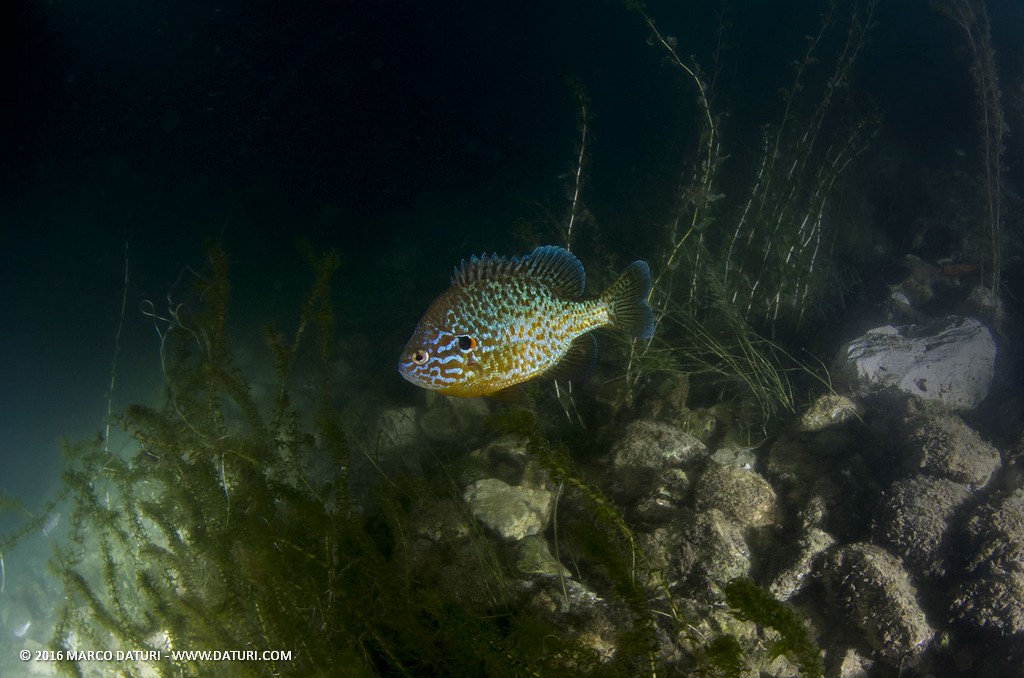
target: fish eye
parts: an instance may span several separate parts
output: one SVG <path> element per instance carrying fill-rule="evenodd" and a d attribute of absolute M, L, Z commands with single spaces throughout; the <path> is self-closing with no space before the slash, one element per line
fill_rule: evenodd
<path fill-rule="evenodd" d="M 429 353 L 424 350 L 418 350 L 413 353 L 412 357 L 412 361 L 417 365 L 423 365 L 428 361 L 429 357 Z"/>
<path fill-rule="evenodd" d="M 462 335 L 457 337 L 458 345 L 460 350 L 465 351 L 469 351 L 476 348 L 477 344 L 476 339 L 472 337 L 467 335 Z"/>

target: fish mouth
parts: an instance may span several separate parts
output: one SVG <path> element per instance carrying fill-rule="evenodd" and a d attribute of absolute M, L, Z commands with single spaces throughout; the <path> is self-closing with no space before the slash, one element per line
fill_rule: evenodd
<path fill-rule="evenodd" d="M 398 364 L 398 371 L 403 379 L 416 386 L 427 390 L 436 391 L 443 390 L 446 384 L 439 384 L 433 379 L 423 374 L 416 368 L 419 366 L 410 359 L 403 357 Z"/>
<path fill-rule="evenodd" d="M 412 373 L 408 368 L 404 362 L 400 362 L 398 366 L 398 371 L 402 378 L 411 383 L 417 385 L 421 385 L 415 374 Z"/>
<path fill-rule="evenodd" d="M 415 363 L 410 359 L 403 356 L 398 363 L 398 371 L 402 378 L 415 385 L 425 388 L 430 388 L 429 384 L 424 381 L 415 371 Z"/>

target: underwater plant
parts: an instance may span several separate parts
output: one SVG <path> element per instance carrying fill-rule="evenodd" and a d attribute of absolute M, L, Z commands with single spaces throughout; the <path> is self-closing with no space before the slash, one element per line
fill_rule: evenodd
<path fill-rule="evenodd" d="M 807 46 L 802 58 L 796 61 L 792 84 L 782 90 L 784 106 L 778 122 L 763 126 L 761 156 L 747 196 L 731 223 L 732 232 L 720 253 L 722 286 L 746 319 L 770 326 L 784 318 L 798 326 L 806 314 L 829 299 L 829 258 L 835 243 L 835 216 L 829 213 L 830 202 L 850 164 L 867 148 L 879 125 L 873 112 L 858 113 L 845 94 L 860 53 L 871 29 L 876 1 L 853 4 L 846 19 L 846 33 L 830 63 L 830 70 L 812 80 L 813 69 L 824 59 L 825 42 L 836 39 L 830 34 L 840 28 L 839 2 L 831 2 L 815 34 L 806 36 Z M 814 101 L 801 101 L 814 93 Z"/>
<path fill-rule="evenodd" d="M 987 6 L 985 0 L 933 0 L 931 7 L 955 22 L 962 31 L 969 48 L 970 62 L 970 73 L 974 82 L 978 117 L 977 122 L 983 177 L 980 187 L 981 214 L 978 219 L 978 230 L 982 232 L 985 251 L 983 282 L 992 291 L 994 299 L 998 300 L 1001 287 L 1003 236 L 1002 229 L 1004 217 L 1002 208 L 1005 140 L 1010 131 L 1005 119 Z"/>
<path fill-rule="evenodd" d="M 268 329 L 265 339 L 278 384 L 267 403 L 258 398 L 235 360 L 228 341 L 229 284 L 227 259 L 217 247 L 208 248 L 208 273 L 196 278 L 194 296 L 163 313 L 160 350 L 167 394 L 162 407 L 130 406 L 115 419 L 134 440 L 131 457 L 110 452 L 101 438 L 65 445 L 64 501 L 71 506 L 69 538 L 55 553 L 52 566 L 65 592 L 50 646 L 64 675 L 92 675 L 99 669 L 130 675 L 194 676 L 210 674 L 238 676 L 341 675 L 657 675 L 686 664 L 706 675 L 735 675 L 729 668 L 751 663 L 750 649 L 726 638 L 700 637 L 656 568 L 650 565 L 620 509 L 574 467 L 572 446 L 550 441 L 537 417 L 528 411 L 505 407 L 494 416 L 493 430 L 521 435 L 539 464 L 564 490 L 566 513 L 555 528 L 555 543 L 571 543 L 579 563 L 614 614 L 629 622 L 614 631 L 614 653 L 603 656 L 572 628 L 578 611 L 525 605 L 522 596 L 544 585 L 517 572 L 506 549 L 478 529 L 461 532 L 457 543 L 435 542 L 439 554 L 467 553 L 474 564 L 455 586 L 424 569 L 413 525 L 425 506 L 456 505 L 449 468 L 429 477 L 390 477 L 374 488 L 372 498 L 352 492 L 350 443 L 332 395 L 329 369 L 334 331 L 329 288 L 339 258 L 309 255 L 314 281 L 290 337 Z M 291 397 L 294 365 L 309 358 L 318 365 L 315 408 L 300 410 Z M 140 652 L 102 665 L 74 653 L 82 649 Z M 661 655 L 657 649 L 676 634 L 683 659 Z M 239 652 L 237 661 L 210 663 L 202 651 Z M 482 592 L 469 604 L 469 590 Z"/>
<path fill-rule="evenodd" d="M 793 82 L 783 90 L 779 121 L 761 127 L 762 147 L 757 166 L 745 168 L 750 180 L 745 187 L 726 187 L 721 175 L 726 156 L 726 141 L 714 100 L 721 36 L 708 75 L 694 58 L 681 57 L 677 39 L 667 37 L 642 2 L 626 2 L 627 8 L 639 14 L 650 34 L 649 42 L 664 54 L 664 62 L 677 68 L 693 86 L 699 125 L 692 167 L 684 181 L 666 229 L 667 243 L 653 278 L 651 301 L 658 329 L 651 344 L 633 343 L 625 393 L 630 398 L 642 374 L 665 369 L 709 378 L 731 397 L 754 401 L 762 427 L 775 413 L 793 409 L 790 373 L 810 371 L 788 356 L 782 346 L 767 338 L 797 331 L 809 313 L 818 314 L 836 296 L 831 260 L 838 222 L 829 207 L 851 163 L 866 149 L 878 126 L 875 114 L 845 104 L 850 79 L 873 22 L 876 1 L 844 3 L 834 0 L 823 14 L 817 32 L 808 36 L 803 56 L 795 60 Z"/>

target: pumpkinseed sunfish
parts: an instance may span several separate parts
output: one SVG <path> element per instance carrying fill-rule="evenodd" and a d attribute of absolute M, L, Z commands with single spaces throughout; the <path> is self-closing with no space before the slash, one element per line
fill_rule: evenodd
<path fill-rule="evenodd" d="M 543 246 L 522 257 L 474 256 L 454 270 L 450 288 L 440 295 L 427 310 L 404 349 L 399 362 L 399 373 L 412 384 L 452 396 L 469 397 L 493 395 L 541 375 L 558 375 L 565 366 L 592 361 L 594 340 L 589 332 L 607 325 L 645 339 L 652 337 L 654 326 L 653 314 L 646 300 L 651 288 L 651 273 L 646 261 L 635 260 L 605 292 L 596 298 L 583 299 L 585 276 L 583 265 L 569 250 L 555 246 Z"/>

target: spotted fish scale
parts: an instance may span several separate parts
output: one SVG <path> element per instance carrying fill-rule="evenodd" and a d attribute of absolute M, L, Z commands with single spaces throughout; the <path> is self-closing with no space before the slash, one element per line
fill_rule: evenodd
<path fill-rule="evenodd" d="M 498 394 L 508 388 L 547 373 L 590 352 L 594 340 L 587 333 L 604 326 L 616 327 L 648 339 L 653 331 L 653 318 L 646 301 L 650 286 L 650 272 L 646 262 L 634 261 L 611 287 L 598 298 L 583 299 L 584 269 L 576 257 L 562 247 L 544 246 L 523 257 L 474 256 L 454 271 L 450 287 L 431 304 L 406 346 L 399 361 L 399 372 L 411 383 L 449 395 L 467 397 Z"/>

